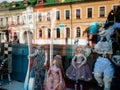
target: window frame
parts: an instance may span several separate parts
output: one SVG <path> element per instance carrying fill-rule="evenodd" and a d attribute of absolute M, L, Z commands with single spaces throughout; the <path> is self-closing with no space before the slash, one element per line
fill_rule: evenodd
<path fill-rule="evenodd" d="M 69 9 L 67 9 L 64 11 L 65 15 L 63 16 L 65 16 L 65 20 L 70 20 L 71 18 L 71 10 Z M 66 16 L 66 11 L 68 10 L 69 12 L 69 19 L 66 18 L 67 14 Z"/>
<path fill-rule="evenodd" d="M 75 19 L 81 19 L 82 17 L 82 9 L 81 8 L 77 8 L 75 10 Z M 80 18 L 77 18 L 77 14 L 76 16 L 77 12 L 78 9 L 80 10 Z"/>
<path fill-rule="evenodd" d="M 92 7 L 87 7 L 86 10 L 86 18 L 93 18 L 94 16 L 93 17 L 94 13 L 94 8 Z M 91 15 L 93 16 L 89 17 L 88 16 L 88 9 L 92 8 L 90 9 L 92 9 L 92 14 Z"/>
<path fill-rule="evenodd" d="M 106 17 L 106 6 L 104 5 L 100 6 L 98 8 L 98 17 L 103 18 L 101 17 Z M 104 7 L 104 16 L 100 16 L 101 13 L 100 8 L 103 7 Z"/>
<path fill-rule="evenodd" d="M 76 38 L 80 38 L 81 36 L 81 29 L 78 25 L 78 27 L 76 27 Z M 80 29 L 78 29 L 78 28 L 79 28 Z M 79 33 L 78 31 L 79 30 Z"/>
<path fill-rule="evenodd" d="M 60 10 L 57 10 L 56 13 L 56 20 L 60 21 L 61 17 L 61 13 Z M 57 19 L 57 14 L 58 16 L 57 12 L 59 12 L 59 19 Z"/>

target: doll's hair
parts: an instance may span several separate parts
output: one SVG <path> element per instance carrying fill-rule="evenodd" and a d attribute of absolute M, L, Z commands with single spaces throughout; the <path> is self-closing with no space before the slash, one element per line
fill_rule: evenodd
<path fill-rule="evenodd" d="M 63 76 L 64 78 L 65 75 L 62 62 L 62 57 L 60 55 L 56 55 L 54 58 L 56 61 L 56 66 L 60 69 Z"/>
<path fill-rule="evenodd" d="M 84 47 L 82 46 L 77 46 L 75 49 L 75 54 L 80 54 L 78 53 L 85 54 Z M 79 52 L 78 49 L 81 48 L 81 50 Z"/>

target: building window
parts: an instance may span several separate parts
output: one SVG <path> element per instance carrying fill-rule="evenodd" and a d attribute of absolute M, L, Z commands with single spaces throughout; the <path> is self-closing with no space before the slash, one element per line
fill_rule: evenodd
<path fill-rule="evenodd" d="M 76 32 L 76 36 L 77 38 L 81 36 L 81 31 L 80 27 L 77 27 Z"/>
<path fill-rule="evenodd" d="M 51 29 L 49 27 L 48 32 L 48 38 L 52 37 L 51 36 Z"/>
<path fill-rule="evenodd" d="M 5 33 L 1 33 L 1 40 L 4 40 L 5 38 Z"/>
<path fill-rule="evenodd" d="M 92 18 L 92 8 L 87 8 L 87 18 Z"/>
<path fill-rule="evenodd" d="M 56 20 L 60 20 L 60 11 L 56 11 Z"/>
<path fill-rule="evenodd" d="M 117 10 L 118 6 L 120 6 L 120 5 L 114 5 L 113 8 L 113 10 Z"/>
<path fill-rule="evenodd" d="M 46 1 L 43 0 L 37 0 L 37 4 L 42 4 Z"/>
<path fill-rule="evenodd" d="M 8 17 L 6 17 L 6 25 L 8 25 Z"/>
<path fill-rule="evenodd" d="M 76 19 L 80 19 L 81 18 L 80 13 L 81 15 L 80 9 L 76 9 Z"/>
<path fill-rule="evenodd" d="M 39 13 L 38 16 L 38 21 L 42 21 L 42 13 Z"/>
<path fill-rule="evenodd" d="M 65 14 L 66 12 L 66 20 L 69 20 L 70 18 L 70 10 L 66 10 Z"/>
<path fill-rule="evenodd" d="M 39 29 L 39 38 L 42 38 L 42 29 Z"/>
<path fill-rule="evenodd" d="M 57 38 L 60 38 L 60 30 L 61 29 L 57 28 Z"/>
<path fill-rule="evenodd" d="M 100 17 L 105 17 L 105 7 L 103 6 L 99 8 L 99 13 L 100 11 L 99 16 Z"/>
<path fill-rule="evenodd" d="M 17 24 L 20 24 L 20 16 L 17 16 Z"/>
<path fill-rule="evenodd" d="M 23 24 L 26 24 L 26 15 L 23 15 Z"/>
<path fill-rule="evenodd" d="M 3 25 L 3 18 L 0 18 L 0 25 Z"/>
<path fill-rule="evenodd" d="M 15 15 L 12 15 L 12 19 L 11 22 L 13 26 L 15 24 L 14 19 L 15 19 Z"/>
<path fill-rule="evenodd" d="M 50 21 L 50 12 L 47 12 L 47 21 Z"/>
<path fill-rule="evenodd" d="M 29 17 L 29 24 L 33 23 L 32 22 L 32 15 L 27 16 Z"/>
<path fill-rule="evenodd" d="M 70 28 L 67 27 L 66 30 L 66 37 L 69 38 L 70 38 Z"/>

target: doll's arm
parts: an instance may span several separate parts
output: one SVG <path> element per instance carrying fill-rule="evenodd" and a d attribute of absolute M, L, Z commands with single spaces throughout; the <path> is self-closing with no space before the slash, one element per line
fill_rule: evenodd
<path fill-rule="evenodd" d="M 62 77 L 63 79 L 62 75 L 61 70 L 59 70 L 60 82 L 61 84 L 62 82 Z"/>
<path fill-rule="evenodd" d="M 47 59 L 48 61 L 47 57 L 47 53 L 45 53 L 45 58 L 44 67 L 47 63 Z"/>
<path fill-rule="evenodd" d="M 75 62 L 76 56 L 74 56 L 72 60 L 72 63 L 71 63 L 74 68 L 76 69 Z"/>
<path fill-rule="evenodd" d="M 38 50 L 36 49 L 34 53 L 29 55 L 28 58 L 36 56 L 38 54 Z"/>
<path fill-rule="evenodd" d="M 82 57 L 83 61 L 82 62 L 78 67 L 79 68 L 83 66 L 87 61 L 86 57 L 83 55 Z"/>
<path fill-rule="evenodd" d="M 51 68 L 50 68 L 47 73 L 47 78 L 48 78 L 50 74 Z"/>

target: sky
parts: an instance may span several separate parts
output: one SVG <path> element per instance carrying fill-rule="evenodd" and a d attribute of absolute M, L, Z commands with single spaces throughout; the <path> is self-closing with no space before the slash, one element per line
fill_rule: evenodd
<path fill-rule="evenodd" d="M 7 1 L 9 2 L 14 1 L 23 1 L 21 0 L 0 0 L 0 2 Z"/>

